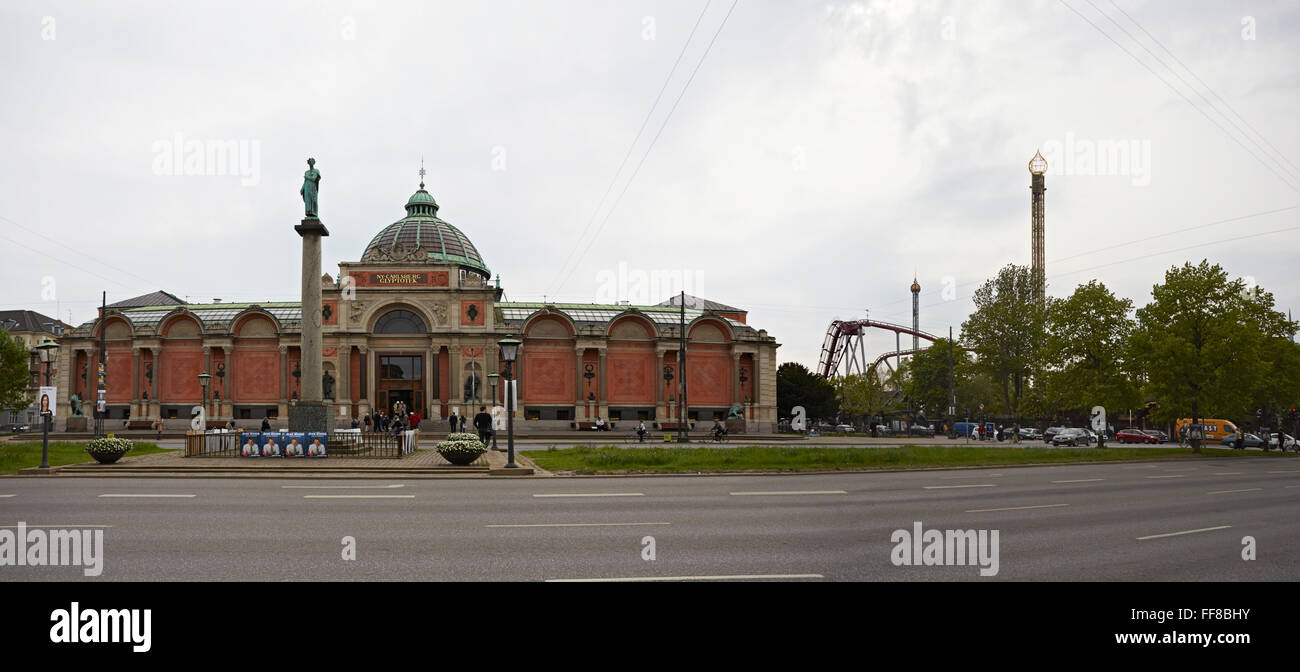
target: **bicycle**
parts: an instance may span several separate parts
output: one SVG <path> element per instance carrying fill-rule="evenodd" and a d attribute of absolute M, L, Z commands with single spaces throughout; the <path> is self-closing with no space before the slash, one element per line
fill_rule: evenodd
<path fill-rule="evenodd" d="M 709 442 L 720 443 L 726 443 L 728 440 L 728 433 L 724 431 L 722 432 L 713 432 L 708 440 Z"/>
<path fill-rule="evenodd" d="M 649 437 L 649 431 L 647 430 L 644 435 L 638 433 L 634 431 L 630 432 L 625 435 L 625 443 L 629 444 L 636 443 L 643 443 L 647 441 Z"/>

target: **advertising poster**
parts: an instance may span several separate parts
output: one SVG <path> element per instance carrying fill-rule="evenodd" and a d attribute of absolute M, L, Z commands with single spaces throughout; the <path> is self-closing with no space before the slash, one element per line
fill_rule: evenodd
<path fill-rule="evenodd" d="M 51 419 L 56 418 L 57 396 L 57 387 L 51 386 L 41 386 L 39 389 L 39 399 L 38 397 L 39 410 L 42 415 L 48 412 Z"/>
<path fill-rule="evenodd" d="M 263 440 L 261 454 L 264 457 L 283 457 L 284 453 L 285 433 L 263 432 L 262 434 Z"/>
<path fill-rule="evenodd" d="M 241 436 L 240 457 L 259 457 L 261 453 L 262 433 L 258 432 L 243 432 Z"/>
<path fill-rule="evenodd" d="M 284 457 L 305 457 L 306 453 L 305 447 L 306 439 L 306 434 L 302 432 L 289 432 L 285 434 Z"/>
<path fill-rule="evenodd" d="M 324 432 L 309 432 L 306 434 L 307 440 L 307 457 L 327 457 L 328 433 Z"/>

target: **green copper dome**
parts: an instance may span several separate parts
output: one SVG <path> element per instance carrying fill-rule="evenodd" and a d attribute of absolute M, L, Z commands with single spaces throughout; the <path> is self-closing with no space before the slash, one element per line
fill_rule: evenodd
<path fill-rule="evenodd" d="M 420 189 L 411 196 L 406 205 L 407 216 L 384 228 L 368 244 L 361 258 L 361 262 L 396 262 L 451 263 L 489 279 L 491 274 L 475 246 L 459 229 L 436 216 L 439 206 L 421 182 Z"/>

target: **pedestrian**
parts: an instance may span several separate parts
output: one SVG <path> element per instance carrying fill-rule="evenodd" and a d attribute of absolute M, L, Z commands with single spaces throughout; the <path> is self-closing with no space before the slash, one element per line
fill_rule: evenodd
<path fill-rule="evenodd" d="M 485 406 L 480 406 L 480 411 L 475 417 L 473 423 L 478 432 L 480 440 L 485 446 L 489 445 L 489 441 L 492 431 L 492 420 L 491 415 L 487 413 Z"/>
<path fill-rule="evenodd" d="M 269 420 L 269 418 L 263 418 L 260 428 L 261 431 L 270 431 L 271 427 Z"/>
<path fill-rule="evenodd" d="M 418 411 L 411 414 L 411 428 L 418 430 L 422 419 L 422 415 Z"/>
<path fill-rule="evenodd" d="M 1234 440 L 1234 449 L 1239 450 L 1243 449 L 1244 443 L 1244 433 L 1239 427 L 1235 433 Z"/>
<path fill-rule="evenodd" d="M 163 427 L 162 419 L 157 419 L 154 424 L 154 427 L 156 431 L 156 440 L 161 440 L 161 436 Z"/>
<path fill-rule="evenodd" d="M 372 424 L 371 414 L 367 413 L 364 417 L 365 432 L 370 432 Z"/>
<path fill-rule="evenodd" d="M 986 431 L 984 426 L 985 425 L 981 424 L 978 429 L 979 437 L 978 437 L 980 441 L 985 440 Z"/>
<path fill-rule="evenodd" d="M 465 432 L 465 426 L 467 421 L 466 417 L 462 415 L 459 419 L 459 432 Z"/>
<path fill-rule="evenodd" d="M 357 418 L 354 415 L 350 424 L 351 429 L 359 429 L 360 424 Z"/>
<path fill-rule="evenodd" d="M 453 409 L 450 414 L 448 419 L 449 421 L 451 434 L 457 432 L 459 419 L 455 409 Z"/>

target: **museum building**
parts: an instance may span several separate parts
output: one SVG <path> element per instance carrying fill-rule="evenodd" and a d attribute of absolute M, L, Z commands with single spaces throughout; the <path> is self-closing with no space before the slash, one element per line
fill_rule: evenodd
<path fill-rule="evenodd" d="M 504 302 L 499 275 L 494 279 L 479 251 L 461 230 L 438 217 L 439 206 L 422 184 L 405 205 L 406 216 L 378 231 L 356 262 L 339 263 L 338 278 L 323 277 L 323 376 L 326 399 L 340 428 L 373 410 L 390 409 L 398 401 L 434 420 L 504 400 L 503 365 L 496 342 L 512 334 L 523 341 L 513 372 L 518 382 L 517 415 L 523 429 L 568 429 L 600 417 L 619 422 L 643 420 L 652 428 L 678 422 L 680 307 L 677 298 L 654 306 Z M 257 427 L 265 417 L 281 428 L 301 390 L 300 344 L 301 305 L 297 302 L 195 304 L 161 291 L 109 305 L 97 319 L 64 333 L 60 346 L 58 429 L 82 430 L 87 420 L 66 414 L 72 393 L 82 400 L 88 417 L 96 403 L 101 332 L 105 352 L 106 432 L 122 426 L 143 427 L 160 418 L 169 429 L 189 428 L 192 408 L 204 402 L 199 374 L 208 372 L 207 403 L 209 423 Z M 747 311 L 686 295 L 685 317 L 688 418 L 707 422 L 740 411 L 747 431 L 773 431 L 776 420 L 776 341 L 764 331 L 747 325 Z"/>

